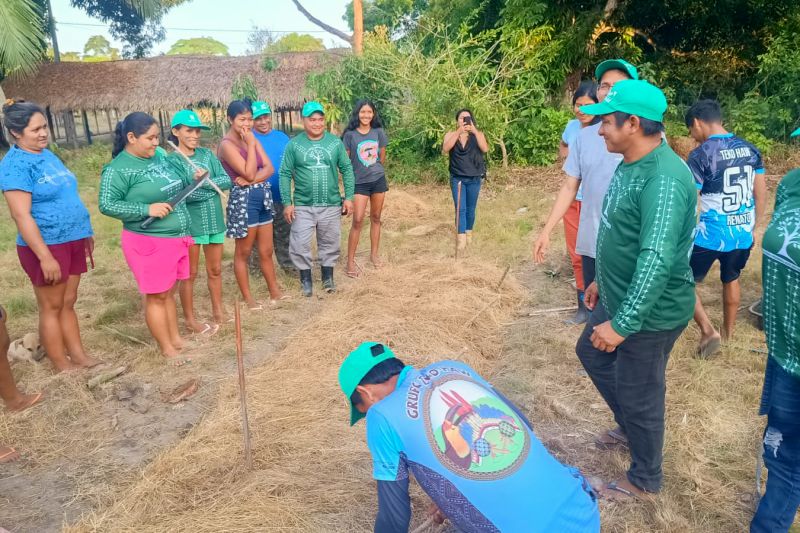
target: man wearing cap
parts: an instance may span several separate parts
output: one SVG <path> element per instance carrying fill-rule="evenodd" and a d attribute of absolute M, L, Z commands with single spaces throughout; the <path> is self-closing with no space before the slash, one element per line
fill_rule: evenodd
<path fill-rule="evenodd" d="M 351 426 L 366 416 L 367 441 L 373 460 L 373 476 L 377 480 L 378 511 L 374 528 L 375 533 L 406 533 L 410 524 L 409 472 L 438 507 L 435 517 L 449 519 L 458 530 L 466 533 L 481 532 L 526 533 L 546 532 L 573 533 L 599 532 L 599 515 L 593 492 L 577 470 L 563 465 L 551 456 L 534 434 L 526 417 L 507 399 L 467 365 L 456 361 L 440 361 L 418 370 L 401 362 L 389 348 L 379 343 L 365 342 L 347 356 L 339 371 L 339 383 L 348 401 Z"/>
<path fill-rule="evenodd" d="M 288 271 L 296 270 L 289 255 L 290 227 L 283 214 L 283 205 L 279 187 L 279 175 L 281 160 L 290 138 L 283 132 L 273 129 L 271 107 L 264 101 L 254 101 L 251 106 L 254 120 L 254 136 L 261 144 L 275 169 L 274 173 L 268 178 L 267 182 L 272 194 L 274 218 L 273 223 L 273 241 L 276 258 L 280 267 Z M 255 247 L 253 253 L 257 253 Z"/>
<path fill-rule="evenodd" d="M 750 528 L 751 533 L 786 532 L 791 528 L 800 504 L 800 336 L 798 332 L 800 328 L 800 169 L 795 169 L 784 176 L 777 189 L 773 217 L 762 239 L 763 316 L 769 354 L 767 361 L 759 415 L 767 415 L 767 425 L 763 439 L 763 459 L 768 471 L 766 490 L 760 501 Z M 792 137 L 800 136 L 799 129 L 793 132 Z"/>
<path fill-rule="evenodd" d="M 584 287 L 588 287 L 594 280 L 597 232 L 600 223 L 602 203 L 612 177 L 622 158 L 619 154 L 610 152 L 603 138 L 599 136 L 600 122 L 581 129 L 576 138 L 571 144 L 568 156 L 563 166 L 563 170 L 567 175 L 546 223 L 533 245 L 533 258 L 536 263 L 543 262 L 550 245 L 550 234 L 557 223 L 565 216 L 582 185 L 582 200 L 575 252 L 581 256 L 584 281 Z M 602 101 L 614 84 L 621 80 L 638 79 L 638 72 L 635 66 L 622 59 L 612 59 L 601 62 L 596 68 L 595 76 L 599 85 L 597 93 L 598 100 Z M 579 315 L 584 303 L 579 295 L 578 299 Z M 575 323 L 582 323 L 579 318 Z"/>
<path fill-rule="evenodd" d="M 284 218 L 291 224 L 290 255 L 293 263 L 299 271 L 304 296 L 312 296 L 312 265 L 311 244 L 312 234 L 316 230 L 318 255 L 321 266 L 323 288 L 328 292 L 335 292 L 334 267 L 340 255 L 341 215 L 352 214 L 355 180 L 352 166 L 342 140 L 326 131 L 324 109 L 320 102 L 310 101 L 303 106 L 302 112 L 304 132 L 291 139 L 286 148 L 280 170 L 280 191 L 284 204 Z M 344 200 L 339 185 L 339 173 L 341 173 L 344 191 Z"/>
<path fill-rule="evenodd" d="M 696 219 L 696 189 L 691 171 L 663 140 L 663 115 L 668 106 L 662 90 L 644 81 L 622 80 L 615 84 L 601 103 L 580 107 L 583 113 L 601 116 L 602 124 L 599 131 L 611 152 L 622 154 L 623 158 L 612 179 L 603 203 L 597 242 L 597 280 L 586 289 L 586 304 L 593 312 L 576 346 L 576 352 L 588 374 L 613 413 L 618 428 L 605 434 L 609 439 L 597 443 L 609 447 L 623 444 L 621 437 L 626 437 L 631 456 L 627 478 L 607 485 L 609 497 L 628 498 L 660 490 L 662 482 L 662 453 L 664 434 L 665 390 L 665 368 L 673 345 L 692 317 L 695 303 L 694 282 L 689 262 Z"/>

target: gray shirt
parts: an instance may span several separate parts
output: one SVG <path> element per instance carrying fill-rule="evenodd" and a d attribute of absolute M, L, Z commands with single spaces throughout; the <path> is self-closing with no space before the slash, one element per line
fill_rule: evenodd
<path fill-rule="evenodd" d="M 388 138 L 382 128 L 371 128 L 367 134 L 363 134 L 356 130 L 348 130 L 343 137 L 343 142 L 351 160 L 357 184 L 372 183 L 385 175 L 385 170 L 380 161 L 380 150 L 388 145 Z"/>
<path fill-rule="evenodd" d="M 569 153 L 563 167 L 565 173 L 581 181 L 582 189 L 582 200 L 576 247 L 577 254 L 594 258 L 596 254 L 596 244 L 604 197 L 616 169 L 623 159 L 622 155 L 608 152 L 605 141 L 599 134 L 601 123 L 582 128 L 574 140 L 569 146 Z"/>

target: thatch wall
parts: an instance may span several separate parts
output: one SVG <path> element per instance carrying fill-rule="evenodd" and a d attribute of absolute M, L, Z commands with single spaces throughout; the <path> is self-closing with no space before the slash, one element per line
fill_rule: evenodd
<path fill-rule="evenodd" d="M 203 103 L 224 106 L 230 101 L 232 84 L 238 75 L 251 75 L 261 95 L 277 111 L 298 109 L 306 98 L 305 82 L 307 75 L 339 60 L 345 52 L 337 50 L 323 52 L 289 53 L 274 55 L 277 65 L 270 73 L 261 69 L 261 56 L 226 57 L 204 56 L 166 56 L 137 60 L 126 60 L 92 63 L 77 62 L 47 63 L 42 65 L 36 74 L 22 79 L 4 81 L 2 87 L 8 97 L 23 98 L 49 107 L 53 113 L 68 110 L 94 110 L 117 109 L 123 111 L 175 110 Z"/>

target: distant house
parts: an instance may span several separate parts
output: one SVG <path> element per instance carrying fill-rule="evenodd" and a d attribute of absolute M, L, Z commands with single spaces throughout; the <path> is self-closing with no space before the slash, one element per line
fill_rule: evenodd
<path fill-rule="evenodd" d="M 275 118 L 275 127 L 286 130 L 292 128 L 293 117 L 309 96 L 305 87 L 306 76 L 340 60 L 344 53 L 341 49 L 321 52 L 302 52 L 278 54 L 272 57 L 270 71 L 263 70 L 261 56 L 228 57 L 175 55 L 136 60 L 124 60 L 93 63 L 77 62 L 44 63 L 34 75 L 20 79 L 7 79 L 1 84 L 6 96 L 36 102 L 47 109 L 53 139 L 77 144 L 80 136 L 91 142 L 92 136 L 111 133 L 116 121 L 132 111 L 143 111 L 153 114 L 160 122 L 163 132 L 168 131 L 171 114 L 180 109 L 190 107 L 206 107 L 211 109 L 214 120 L 224 121 L 224 110 L 231 98 L 232 85 L 240 74 L 251 76 L 259 93 L 272 107 Z"/>

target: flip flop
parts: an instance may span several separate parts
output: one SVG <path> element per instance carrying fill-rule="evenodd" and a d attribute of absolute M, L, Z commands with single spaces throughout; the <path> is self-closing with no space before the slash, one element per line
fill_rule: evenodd
<path fill-rule="evenodd" d="M 7 446 L 2 446 L 0 449 L 0 464 L 8 463 L 16 460 L 20 458 L 19 454 L 13 447 Z"/>
<path fill-rule="evenodd" d="M 598 449 L 605 450 L 609 450 L 623 448 L 628 448 L 627 439 L 618 427 L 617 427 L 599 435 L 595 439 L 595 445 Z M 606 439 L 603 437 L 609 437 Z"/>
<path fill-rule="evenodd" d="M 251 311 L 261 311 L 264 309 L 263 304 L 258 304 L 257 306 L 253 307 L 249 307 L 247 308 Z"/>
<path fill-rule="evenodd" d="M 708 359 L 713 355 L 718 352 L 721 346 L 721 338 L 716 337 L 709 340 L 706 344 L 698 346 L 697 353 L 697 357 L 704 359 Z"/>
<path fill-rule="evenodd" d="M 201 336 L 211 337 L 215 335 L 219 331 L 220 327 L 218 324 L 214 324 L 204 323 L 204 329 L 196 335 L 203 335 Z"/>
<path fill-rule="evenodd" d="M 291 296 L 287 294 L 283 294 L 280 298 L 276 299 L 270 299 L 269 302 L 269 306 L 272 307 L 277 307 L 280 303 L 282 301 L 290 300 Z"/>
<path fill-rule="evenodd" d="M 192 359 L 188 357 L 183 356 L 165 357 L 166 363 L 169 366 L 177 368 L 192 363 Z"/>
<path fill-rule="evenodd" d="M 38 392 L 33 395 L 31 400 L 21 407 L 16 409 L 7 409 L 8 412 L 13 413 L 20 413 L 38 404 L 42 401 L 43 397 L 43 392 Z"/>
<path fill-rule="evenodd" d="M 358 269 L 354 271 L 347 270 L 345 271 L 345 275 L 351 278 L 352 278 L 356 279 L 360 277 L 360 272 Z"/>
<path fill-rule="evenodd" d="M 614 502 L 626 502 L 645 501 L 647 493 L 645 490 L 640 494 L 620 486 L 618 481 L 614 481 L 607 484 L 601 492 L 601 498 Z"/>

